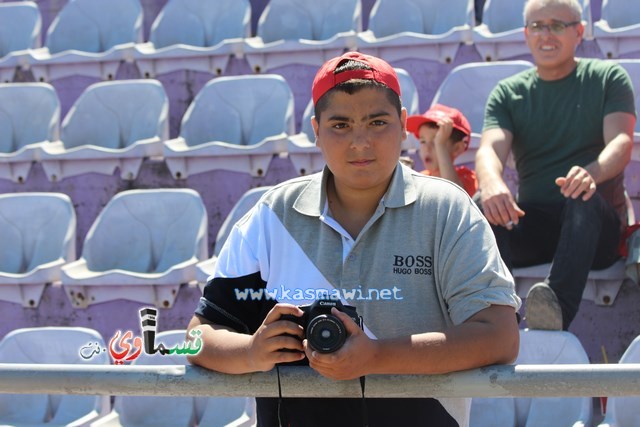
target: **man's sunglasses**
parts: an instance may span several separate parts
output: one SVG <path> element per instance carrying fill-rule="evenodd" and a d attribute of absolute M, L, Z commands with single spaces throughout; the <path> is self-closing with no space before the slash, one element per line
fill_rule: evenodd
<path fill-rule="evenodd" d="M 539 21 L 535 21 L 527 24 L 526 27 L 531 34 L 537 35 L 542 34 L 545 29 L 554 34 L 555 35 L 561 35 L 565 32 L 566 28 L 574 26 L 580 24 L 580 21 L 567 22 L 559 21 L 554 21 L 549 24 L 544 24 Z"/>

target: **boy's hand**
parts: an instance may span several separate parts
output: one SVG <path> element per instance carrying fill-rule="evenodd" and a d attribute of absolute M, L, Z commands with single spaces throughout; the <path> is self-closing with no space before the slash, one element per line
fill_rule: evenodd
<path fill-rule="evenodd" d="M 346 380 L 358 378 L 371 372 L 370 367 L 376 353 L 376 342 L 370 339 L 358 325 L 346 314 L 341 312 L 335 308 L 332 308 L 332 314 L 339 318 L 345 325 L 348 336 L 342 348 L 335 352 L 326 354 L 320 353 L 314 350 L 308 345 L 306 338 L 303 343 L 305 352 L 309 361 L 309 366 L 325 377 L 336 380 Z"/>
<path fill-rule="evenodd" d="M 294 322 L 280 319 L 283 314 L 295 315 L 299 317 L 303 315 L 303 311 L 296 306 L 289 304 L 276 304 L 267 315 L 261 325 L 251 338 L 247 356 L 253 371 L 268 371 L 274 368 L 276 363 L 291 362 L 298 361 L 304 358 L 302 341 L 303 333 L 303 328 Z M 280 351 L 283 349 L 294 351 Z M 293 335 L 288 336 L 283 334 Z"/>
<path fill-rule="evenodd" d="M 451 136 L 453 128 L 453 122 L 449 117 L 442 118 L 437 124 L 439 128 L 435 136 L 434 142 L 436 147 L 450 147 L 450 143 L 449 145 L 448 142 Z"/>

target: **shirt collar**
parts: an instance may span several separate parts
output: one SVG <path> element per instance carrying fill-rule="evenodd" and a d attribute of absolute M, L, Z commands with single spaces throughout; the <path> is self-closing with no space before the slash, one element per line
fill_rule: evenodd
<path fill-rule="evenodd" d="M 331 173 L 327 167 L 325 166 L 322 172 L 311 176 L 307 185 L 300 194 L 294 203 L 293 208 L 298 212 L 305 215 L 320 217 L 324 209 L 327 197 L 326 190 L 326 183 Z M 399 163 L 395 170 L 389 187 L 383 198 L 385 207 L 390 208 L 397 208 L 409 205 L 417 200 L 416 190 L 412 176 L 415 172 Z"/>

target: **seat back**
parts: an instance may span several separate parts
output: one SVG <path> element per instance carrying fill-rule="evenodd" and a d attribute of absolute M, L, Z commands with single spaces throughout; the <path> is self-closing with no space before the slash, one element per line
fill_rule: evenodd
<path fill-rule="evenodd" d="M 434 97 L 432 105 L 437 103 L 450 106 L 459 109 L 469 121 L 473 132 L 478 133 L 482 132 L 485 105 L 489 95 L 499 81 L 512 75 L 532 67 L 533 65 L 526 61 L 501 61 L 494 63 L 471 63 L 458 66 L 451 71 L 440 85 Z"/>
<path fill-rule="evenodd" d="M 181 135 L 190 147 L 213 141 L 218 141 L 247 146 L 253 145 L 268 137 L 285 133 L 290 134 L 294 133 L 293 98 L 292 91 L 283 77 L 276 75 L 267 74 L 263 75 L 252 75 L 221 77 L 212 80 L 203 87 L 187 110 L 182 120 Z"/>
<path fill-rule="evenodd" d="M 271 188 L 271 186 L 264 186 L 251 189 L 244 193 L 232 208 L 219 229 L 215 243 L 214 254 L 219 255 L 220 251 L 232 229 L 238 220 L 244 216 L 247 212 L 253 208 L 263 194 Z"/>
<path fill-rule="evenodd" d="M 590 362 L 585 350 L 576 336 L 569 332 L 563 331 L 553 331 L 531 330 L 520 330 L 520 349 L 516 364 L 589 364 Z M 517 426 L 540 427 L 555 425 L 571 426 L 580 421 L 590 426 L 592 414 L 592 398 L 545 397 L 547 398 L 516 398 L 515 402 L 517 422 Z"/>
<path fill-rule="evenodd" d="M 62 124 L 61 139 L 67 149 L 88 144 L 111 149 L 124 149 L 139 140 L 156 137 L 167 140 L 168 118 L 168 98 L 161 83 L 156 80 L 144 79 L 146 80 L 127 80 L 100 82 L 89 86 L 80 96 L 69 111 Z"/>
<path fill-rule="evenodd" d="M 484 3 L 482 21 L 489 29 L 494 34 L 508 31 L 524 27 L 524 22 L 523 13 L 525 0 L 488 0 Z"/>
<path fill-rule="evenodd" d="M 114 402 L 114 409 L 119 415 L 120 424 L 124 426 L 156 426 L 163 425 L 179 427 L 195 426 L 195 402 L 193 397 L 184 396 L 116 396 Z M 162 355 L 158 353 L 150 356 L 143 351 L 138 358 L 134 360 L 133 364 L 138 365 L 187 365 L 186 355 L 168 354 Z M 167 348 L 184 345 L 186 337 L 186 330 L 173 330 L 157 333 L 155 337 L 156 348 L 161 342 Z"/>
<path fill-rule="evenodd" d="M 4 84 L 0 83 L 0 153 L 12 153 L 27 145 L 40 142 L 57 140 L 59 136 L 60 104 L 55 88 L 47 83 L 14 83 Z"/>
<path fill-rule="evenodd" d="M 81 357 L 80 352 L 82 348 L 90 344 L 97 348 L 106 349 L 106 345 L 100 334 L 92 329 L 77 327 L 38 327 L 13 330 L 0 341 L 0 363 L 70 364 L 86 363 L 97 364 L 109 364 L 108 353 L 103 351 L 96 354 L 88 360 Z M 1 394 L 0 399 L 0 422 L 16 423 L 17 425 L 40 424 L 49 421 L 58 425 L 67 425 L 93 411 L 105 413 L 107 402 L 105 398 L 98 396 L 56 395 L 21 395 Z"/>
<path fill-rule="evenodd" d="M 278 40 L 296 40 L 300 39 L 313 40 L 326 40 L 340 32 L 355 31 L 361 31 L 361 5 L 359 0 L 270 0 L 263 12 L 259 20 L 256 33 L 266 43 Z"/>
<path fill-rule="evenodd" d="M 470 25 L 474 12 L 473 0 L 455 0 L 444 2 L 437 0 L 377 0 L 370 12 L 368 27 L 378 38 L 405 32 L 411 32 L 432 35 L 438 35 L 446 33 L 456 27 Z"/>
<path fill-rule="evenodd" d="M 143 12 L 139 0 L 70 0 L 60 11 L 48 29 L 45 45 L 52 54 L 73 49 L 84 52 L 98 53 L 106 51 L 118 44 L 142 42 L 142 22 Z"/>
<path fill-rule="evenodd" d="M 632 0 L 602 0 L 601 19 L 607 22 L 610 28 L 615 29 L 640 24 L 640 2 Z"/>
<path fill-rule="evenodd" d="M 41 16 L 37 4 L 32 1 L 22 1 L 20 2 L 12 2 L 0 3 L 0 59 L 11 52 L 21 50 L 40 47 L 41 27 Z"/>
<path fill-rule="evenodd" d="M 60 259 L 71 261 L 75 259 L 76 217 L 72 202 L 67 195 L 60 193 L 11 193 L 0 195 L 0 271 L 17 274 L 28 272 L 41 265 Z"/>
<path fill-rule="evenodd" d="M 190 189 L 155 189 L 153 190 L 134 190 L 124 191 L 113 197 L 100 213 L 90 229 L 85 240 L 82 257 L 86 260 L 88 268 L 93 271 L 107 271 L 115 269 L 143 273 L 163 272 L 178 264 L 194 257 L 201 260 L 207 258 L 207 220 L 206 209 L 198 193 Z"/>
<path fill-rule="evenodd" d="M 207 47 L 214 46 L 226 39 L 250 37 L 250 29 L 251 8 L 248 0 L 219 0 L 215 1 L 205 0 L 170 0 L 163 8 L 151 27 L 150 38 L 156 49 L 177 44 L 182 44 L 201 47 Z"/>
<path fill-rule="evenodd" d="M 636 111 L 640 111 L 640 60 L 636 59 L 623 59 L 617 61 L 621 66 L 625 68 L 629 75 L 634 89 L 635 103 Z M 640 121 L 636 121 L 635 130 L 636 134 L 640 133 Z"/>
<path fill-rule="evenodd" d="M 638 409 L 640 405 L 640 397 L 610 397 L 607 402 L 607 412 L 605 421 L 610 423 L 606 425 L 618 426 L 622 427 L 629 426 L 636 426 L 640 425 L 640 412 Z M 619 363 L 640 363 L 640 336 L 638 336 L 630 344 L 620 359 Z"/>

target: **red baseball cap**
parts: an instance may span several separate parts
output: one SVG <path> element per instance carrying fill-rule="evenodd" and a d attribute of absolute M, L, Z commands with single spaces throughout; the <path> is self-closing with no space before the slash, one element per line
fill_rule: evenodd
<path fill-rule="evenodd" d="M 400 84 L 396 73 L 392 66 L 383 60 L 379 58 L 357 52 L 350 51 L 339 57 L 334 58 L 324 63 L 315 76 L 312 86 L 312 96 L 314 104 L 327 92 L 339 84 L 354 79 L 361 79 L 372 80 L 384 84 L 401 97 Z M 342 72 L 338 74 L 334 74 L 336 68 L 344 62 L 349 60 L 358 61 L 368 66 L 371 70 L 359 69 Z"/>
<path fill-rule="evenodd" d="M 465 143 L 465 149 L 468 148 L 469 142 L 469 138 L 471 134 L 471 127 L 465 116 L 457 109 L 440 104 L 435 104 L 422 115 L 415 115 L 407 117 L 407 130 L 419 138 L 419 130 L 422 125 L 431 122 L 436 123 L 447 117 L 451 119 L 453 123 L 453 128 L 457 129 L 464 133 L 467 137 L 464 139 Z"/>

